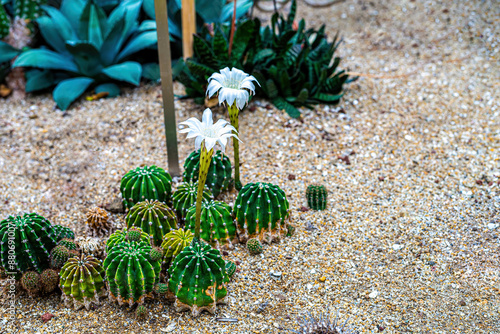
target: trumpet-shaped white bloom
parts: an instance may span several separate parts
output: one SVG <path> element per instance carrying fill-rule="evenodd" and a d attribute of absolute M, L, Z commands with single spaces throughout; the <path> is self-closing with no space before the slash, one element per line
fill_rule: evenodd
<path fill-rule="evenodd" d="M 236 100 L 236 105 L 239 110 L 242 110 L 248 101 L 251 94 L 255 94 L 255 87 L 252 81 L 258 82 L 254 77 L 234 67 L 231 70 L 227 67 L 219 71 L 221 73 L 214 73 L 208 80 L 209 84 L 207 88 L 207 95 L 211 97 L 218 92 L 218 96 L 219 104 L 226 102 L 229 108 Z"/>
<path fill-rule="evenodd" d="M 204 110 L 201 123 L 197 118 L 193 117 L 179 124 L 187 126 L 187 128 L 181 129 L 179 133 L 188 133 L 186 138 L 195 138 L 195 149 L 200 149 L 202 143 L 204 140 L 207 151 L 210 151 L 218 142 L 221 147 L 221 149 L 224 153 L 228 138 L 233 137 L 239 140 L 236 134 L 231 133 L 234 131 L 237 133 L 236 129 L 226 121 L 220 118 L 214 125 L 211 110 L 208 108 Z"/>

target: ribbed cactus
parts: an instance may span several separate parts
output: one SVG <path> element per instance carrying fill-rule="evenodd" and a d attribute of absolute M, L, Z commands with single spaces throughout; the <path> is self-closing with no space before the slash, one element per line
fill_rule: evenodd
<path fill-rule="evenodd" d="M 15 0 L 13 1 L 15 16 L 20 18 L 33 20 L 38 17 L 41 11 L 41 5 L 45 4 L 47 1 L 39 0 Z"/>
<path fill-rule="evenodd" d="M 176 212 L 178 219 L 180 223 L 185 221 L 186 216 L 187 212 L 191 207 L 195 205 L 197 196 L 198 182 L 182 182 L 177 188 L 173 195 L 173 207 Z M 203 193 L 203 199 L 209 201 L 214 198 L 209 189 L 205 186 Z"/>
<path fill-rule="evenodd" d="M 27 271 L 22 275 L 21 280 L 21 286 L 27 291 L 30 296 L 34 296 L 40 291 L 41 287 L 41 282 L 39 273 L 38 273 L 34 271 Z"/>
<path fill-rule="evenodd" d="M 64 238 L 58 241 L 58 245 L 60 245 L 66 247 L 69 251 L 76 250 L 77 248 L 76 242 L 72 239 Z"/>
<path fill-rule="evenodd" d="M 108 296 L 111 301 L 118 301 L 119 305 L 126 304 L 130 306 L 134 305 L 135 303 L 142 304 L 146 297 L 152 297 L 154 287 L 159 281 L 159 277 L 161 265 L 159 261 L 152 261 L 150 255 L 152 247 L 147 242 L 122 242 L 111 249 L 104 262 L 104 266 L 106 273 L 108 288 Z"/>
<path fill-rule="evenodd" d="M 212 157 L 206 181 L 206 185 L 211 191 L 215 199 L 222 192 L 231 188 L 233 181 L 231 177 L 232 170 L 230 160 L 225 154 L 218 150 Z M 184 164 L 184 174 L 183 172 L 184 181 L 190 182 L 194 182 L 198 180 L 200 161 L 200 150 L 196 150 L 189 155 Z"/>
<path fill-rule="evenodd" d="M 105 296 L 104 270 L 99 259 L 83 254 L 80 258 L 75 257 L 68 260 L 61 270 L 60 275 L 60 287 L 63 293 L 63 297 L 66 305 L 69 306 L 73 305 L 77 309 L 84 307 L 89 310 L 91 303 L 99 304 L 99 297 Z"/>
<path fill-rule="evenodd" d="M 106 252 L 109 253 L 111 248 L 120 243 L 125 241 L 126 242 L 137 241 L 135 242 L 142 241 L 148 243 L 150 242 L 150 238 L 148 234 L 144 232 L 141 228 L 137 227 L 132 227 L 129 229 L 125 228 L 125 229 L 114 232 L 108 239 L 106 243 Z"/>
<path fill-rule="evenodd" d="M 169 270 L 170 277 L 169 282 L 169 291 L 175 295 L 175 308 L 177 312 L 187 309 L 192 311 L 193 316 L 198 316 L 204 309 L 213 314 L 215 311 L 217 303 L 224 303 L 227 294 L 226 283 L 229 281 L 225 271 L 225 263 L 219 251 L 202 241 L 197 239 L 193 239 L 192 243 L 181 252 L 175 259 Z"/>
<path fill-rule="evenodd" d="M 6 219 L 0 222 L 0 246 L 1 266 L 5 268 L 8 272 L 15 272 L 22 273 L 32 269 L 39 272 L 49 267 L 49 251 L 56 245 L 56 241 L 54 240 L 52 226 L 48 220 L 38 214 L 33 213 L 20 216 L 10 216 Z M 9 240 L 9 234 L 15 238 Z"/>
<path fill-rule="evenodd" d="M 263 247 L 259 240 L 255 238 L 251 238 L 253 239 L 249 239 L 246 244 L 247 249 L 251 255 L 256 255 L 262 253 L 263 249 Z"/>
<path fill-rule="evenodd" d="M 71 255 L 69 251 L 65 246 L 59 245 L 58 245 L 51 250 L 50 255 L 51 267 L 55 269 L 60 269 L 64 265 Z"/>
<path fill-rule="evenodd" d="M 142 305 L 138 305 L 138 307 L 136 309 L 136 317 L 139 319 L 145 319 L 149 312 L 147 308 L 146 307 Z"/>
<path fill-rule="evenodd" d="M 109 223 L 109 218 L 108 214 L 105 210 L 98 207 L 95 207 L 87 212 L 86 216 L 87 220 L 86 222 L 87 226 L 87 230 L 92 237 L 105 237 L 111 233 L 112 226 L 110 222 Z"/>
<path fill-rule="evenodd" d="M 326 187 L 322 185 L 309 185 L 306 190 L 306 196 L 308 205 L 311 209 L 316 210 L 325 210 L 327 202 L 327 195 L 328 195 Z"/>
<path fill-rule="evenodd" d="M 228 277 L 228 278 L 232 278 L 232 277 L 235 273 L 237 268 L 235 263 L 232 261 L 227 260 L 225 265 L 226 273 Z"/>
<path fill-rule="evenodd" d="M 57 287 L 59 284 L 59 275 L 57 271 L 53 269 L 45 269 L 40 275 L 41 289 L 43 293 L 49 294 L 53 292 Z"/>
<path fill-rule="evenodd" d="M 161 262 L 163 258 L 164 252 L 163 248 L 162 248 L 158 246 L 153 246 L 150 252 L 150 257 L 152 261 L 157 262 L 157 261 Z"/>
<path fill-rule="evenodd" d="M 70 228 L 60 225 L 53 225 L 53 231 L 54 237 L 57 242 L 64 238 L 69 239 L 73 239 L 75 238 L 75 234 L 74 233 Z"/>
<path fill-rule="evenodd" d="M 170 261 L 174 258 L 187 246 L 192 242 L 194 236 L 189 229 L 186 231 L 182 229 L 173 230 L 165 235 L 161 246 L 164 250 L 164 257 L 166 261 Z"/>
<path fill-rule="evenodd" d="M 231 250 L 233 247 L 233 243 L 239 242 L 236 235 L 236 227 L 233 221 L 231 213 L 231 208 L 226 203 L 219 201 L 203 201 L 201 208 L 201 232 L 200 237 L 214 247 L 218 249 L 226 248 Z M 195 226 L 196 210 L 196 206 L 192 206 L 187 212 L 186 225 L 185 229 L 191 229 L 194 233 Z"/>
<path fill-rule="evenodd" d="M 140 202 L 133 206 L 125 218 L 128 228 L 134 226 L 139 227 L 150 236 L 151 242 L 154 245 L 161 245 L 162 240 L 164 235 L 168 233 L 172 229 L 176 229 L 177 227 L 176 217 L 174 211 L 167 206 L 167 205 L 156 200 L 155 201 L 145 200 L 147 201 Z"/>
<path fill-rule="evenodd" d="M 172 178 L 164 169 L 154 166 L 149 166 L 139 167 L 126 173 L 122 179 L 120 189 L 122 194 L 124 206 L 126 210 L 131 209 L 136 203 L 148 200 L 154 201 L 155 200 L 168 204 L 171 200 L 171 186 Z"/>
<path fill-rule="evenodd" d="M 101 239 L 97 238 L 87 237 L 76 237 L 75 241 L 78 247 L 82 254 L 88 255 L 92 255 L 99 258 L 103 258 L 105 248 L 105 244 L 104 243 Z"/>
<path fill-rule="evenodd" d="M 1 40 L 7 36 L 9 34 L 10 20 L 4 7 L 0 2 L 0 40 Z"/>
<path fill-rule="evenodd" d="M 235 201 L 233 213 L 237 222 L 238 233 L 241 243 L 254 237 L 264 242 L 270 243 L 275 239 L 280 239 L 287 231 L 286 226 L 290 217 L 289 208 L 289 203 L 283 190 L 277 186 L 270 183 L 249 183 L 242 188 Z"/>

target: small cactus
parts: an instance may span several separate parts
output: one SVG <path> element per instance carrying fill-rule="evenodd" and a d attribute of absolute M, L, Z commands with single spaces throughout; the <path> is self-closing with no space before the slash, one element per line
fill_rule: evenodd
<path fill-rule="evenodd" d="M 149 312 L 147 308 L 146 307 L 142 305 L 138 305 L 136 309 L 136 315 L 138 319 L 145 319 Z"/>
<path fill-rule="evenodd" d="M 46 294 L 50 294 L 51 293 L 56 289 L 59 284 L 59 275 L 57 271 L 53 269 L 46 269 L 40 274 L 41 288 L 42 292 Z"/>
<path fill-rule="evenodd" d="M 232 278 L 232 277 L 235 273 L 237 268 L 235 263 L 233 261 L 227 260 L 225 266 L 226 273 L 228 277 L 228 278 Z"/>
<path fill-rule="evenodd" d="M 263 252 L 263 247 L 259 240 L 255 238 L 251 238 L 253 239 L 249 239 L 246 244 L 247 249 L 251 255 L 255 255 L 259 254 Z"/>
<path fill-rule="evenodd" d="M 174 258 L 187 246 L 192 242 L 194 236 L 190 230 L 186 231 L 182 229 L 173 230 L 165 235 L 161 246 L 165 252 L 164 256 L 166 261 L 170 261 Z"/>
<path fill-rule="evenodd" d="M 124 177 L 122 178 L 120 188 L 122 194 L 124 207 L 127 211 L 133 207 L 136 204 L 143 201 L 148 200 L 154 201 L 155 200 L 168 204 L 171 200 L 171 186 L 172 178 L 164 169 L 154 166 L 149 166 L 139 167 L 126 173 Z"/>
<path fill-rule="evenodd" d="M 176 190 L 173 195 L 173 207 L 176 212 L 179 222 L 180 223 L 184 223 L 187 213 L 190 208 L 195 205 L 197 196 L 198 182 L 184 182 L 179 184 Z M 205 200 L 209 201 L 213 199 L 213 195 L 205 185 L 202 197 L 204 201 Z"/>
<path fill-rule="evenodd" d="M 233 182 L 231 176 L 232 170 L 230 160 L 225 154 L 218 150 L 212 157 L 206 180 L 206 185 L 211 191 L 214 197 L 217 198 L 221 192 L 225 191 L 231 188 Z M 184 164 L 184 180 L 190 182 L 194 182 L 198 180 L 200 164 L 200 149 L 191 153 L 186 160 Z"/>
<path fill-rule="evenodd" d="M 111 231 L 112 226 L 111 225 L 108 214 L 105 210 L 97 207 L 90 210 L 86 215 L 87 219 L 87 229 L 91 237 L 104 237 L 108 235 Z"/>
<path fill-rule="evenodd" d="M 308 205 L 311 209 L 316 210 L 325 210 L 327 202 L 327 195 L 328 195 L 326 187 L 322 185 L 309 185 L 306 190 L 306 196 Z"/>
<path fill-rule="evenodd" d="M 99 238 L 85 237 L 76 237 L 75 241 L 82 254 L 96 256 L 94 257 L 102 258 L 104 254 L 104 250 L 105 250 L 104 244 Z"/>
<path fill-rule="evenodd" d="M 59 225 L 53 225 L 53 232 L 55 240 L 58 242 L 62 239 L 66 238 L 67 239 L 74 239 L 75 235 L 73 231 L 69 228 L 65 226 Z"/>
<path fill-rule="evenodd" d="M 150 236 L 152 246 L 153 245 L 161 245 L 163 236 L 172 230 L 177 228 L 176 216 L 172 209 L 157 200 L 153 201 L 147 200 L 146 201 L 137 203 L 128 213 L 125 219 L 128 228 L 135 226 L 139 227 Z"/>
<path fill-rule="evenodd" d="M 163 248 L 162 248 L 158 246 L 153 246 L 150 252 L 150 256 L 152 261 L 155 262 L 161 261 L 163 259 L 163 255 L 164 253 Z"/>
<path fill-rule="evenodd" d="M 108 239 L 106 243 L 106 252 L 109 253 L 114 246 L 123 242 L 129 242 L 133 241 L 137 242 L 142 241 L 149 243 L 150 242 L 150 238 L 148 234 L 144 232 L 141 228 L 137 227 L 132 227 L 129 229 L 125 228 L 125 229 L 114 232 Z"/>
<path fill-rule="evenodd" d="M 296 229 L 294 225 L 290 224 L 288 224 L 287 227 L 287 231 L 286 236 L 289 237 L 293 236 L 295 232 Z"/>
<path fill-rule="evenodd" d="M 64 238 L 58 241 L 58 245 L 60 245 L 66 247 L 69 251 L 76 250 L 77 248 L 77 246 L 74 240 L 72 239 Z"/>
<path fill-rule="evenodd" d="M 70 258 L 62 268 L 60 274 L 60 287 L 63 293 L 63 298 L 66 305 L 75 307 L 77 309 L 84 307 L 89 310 L 91 303 L 99 304 L 99 298 L 105 294 L 104 271 L 100 260 L 92 256 L 83 255 L 79 258 Z"/>
<path fill-rule="evenodd" d="M 155 293 L 160 294 L 160 295 L 167 294 L 169 290 L 168 289 L 168 284 L 161 283 L 157 283 L 159 284 L 156 284 L 155 289 L 154 288 Z"/>
<path fill-rule="evenodd" d="M 236 227 L 233 221 L 231 213 L 231 208 L 226 203 L 219 201 L 203 201 L 201 208 L 201 224 L 200 237 L 214 247 L 218 249 L 224 248 L 231 249 L 233 248 L 233 243 L 237 243 L 238 241 L 236 234 Z M 196 206 L 192 206 L 187 212 L 186 225 L 185 229 L 191 229 L 192 233 L 195 230 Z"/>
<path fill-rule="evenodd" d="M 27 291 L 30 296 L 34 296 L 40 291 L 41 287 L 41 285 L 40 274 L 34 271 L 27 271 L 22 275 L 21 280 L 21 286 Z"/>
<path fill-rule="evenodd" d="M 51 266 L 52 268 L 59 269 L 64 265 L 71 255 L 69 251 L 65 246 L 59 245 L 52 249 L 50 254 Z"/>

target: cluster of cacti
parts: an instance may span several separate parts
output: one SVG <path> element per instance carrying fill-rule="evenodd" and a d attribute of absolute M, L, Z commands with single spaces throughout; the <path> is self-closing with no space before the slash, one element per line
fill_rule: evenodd
<path fill-rule="evenodd" d="M 60 269 L 66 262 L 70 257 L 70 253 L 68 249 L 64 246 L 60 245 L 58 245 L 51 250 L 50 255 L 50 264 L 51 268 Z"/>
<path fill-rule="evenodd" d="M 220 252 L 202 241 L 197 239 L 193 239 L 192 243 L 181 252 L 175 259 L 169 270 L 170 278 L 168 283 L 170 292 L 175 295 L 175 309 L 179 312 L 186 309 L 191 310 L 193 316 L 198 316 L 204 309 L 214 314 L 217 303 L 224 303 L 227 292 L 225 284 L 229 281 L 225 269 L 225 262 L 222 258 Z"/>
<path fill-rule="evenodd" d="M 141 241 L 148 243 L 150 242 L 150 238 L 148 234 L 144 232 L 141 228 L 137 227 L 132 227 L 128 229 L 119 230 L 113 233 L 108 239 L 106 243 L 106 252 L 109 253 L 111 248 L 118 244 L 123 242 L 127 242 L 136 241 L 136 242 Z"/>
<path fill-rule="evenodd" d="M 53 269 L 45 269 L 40 275 L 41 288 L 42 292 L 47 294 L 51 293 L 56 289 L 59 284 L 59 275 L 57 271 Z"/>
<path fill-rule="evenodd" d="M 142 304 L 146 297 L 152 297 L 152 293 L 155 286 L 159 281 L 159 277 L 161 265 L 160 261 L 152 261 L 151 254 L 152 247 L 147 242 L 123 242 L 113 247 L 110 251 L 105 260 L 103 265 L 106 272 L 109 300 L 116 301 L 121 305 L 125 303 L 132 307 L 135 303 Z"/>
<path fill-rule="evenodd" d="M 87 237 L 76 237 L 75 241 L 78 247 L 82 254 L 88 255 L 92 255 L 99 258 L 102 258 L 104 254 L 105 248 L 105 244 L 99 238 Z"/>
<path fill-rule="evenodd" d="M 169 173 L 167 173 L 164 169 L 154 166 L 149 166 L 139 167 L 126 173 L 124 177 L 122 178 L 120 188 L 122 195 L 124 206 L 126 210 L 130 209 L 137 203 L 147 200 L 157 200 L 164 203 L 170 203 L 171 199 L 171 185 L 172 179 Z"/>
<path fill-rule="evenodd" d="M 279 239 L 288 232 L 286 226 L 290 216 L 289 207 L 289 203 L 283 190 L 277 186 L 270 183 L 249 183 L 242 188 L 235 201 L 233 213 L 237 222 L 238 234 L 242 243 L 250 238 L 257 238 L 261 241 L 269 243 L 275 239 Z"/>
<path fill-rule="evenodd" d="M 86 215 L 87 221 L 86 221 L 88 233 L 93 237 L 103 237 L 107 236 L 111 232 L 112 226 L 110 222 L 109 223 L 109 218 L 108 214 L 105 210 L 98 207 L 96 207 L 88 211 Z"/>
<path fill-rule="evenodd" d="M 57 288 L 59 281 L 59 276 L 56 270 L 50 269 L 44 269 L 41 274 L 35 271 L 27 271 L 21 276 L 20 281 L 21 286 L 29 295 L 33 297 L 42 293 L 46 294 L 50 294 Z"/>
<path fill-rule="evenodd" d="M 21 280 L 21 286 L 27 291 L 30 296 L 34 296 L 35 295 L 39 292 L 41 287 L 40 274 L 34 271 L 27 271 L 22 275 Z"/>
<path fill-rule="evenodd" d="M 231 208 L 224 202 L 211 200 L 213 201 L 203 201 L 201 207 L 201 224 L 200 237 L 214 247 L 218 249 L 225 248 L 233 249 L 233 243 L 238 241 L 236 234 L 236 227 L 233 221 L 231 213 Z M 196 210 L 196 206 L 192 206 L 187 212 L 186 223 L 186 229 L 191 229 L 194 233 L 195 226 Z"/>
<path fill-rule="evenodd" d="M 183 182 L 178 185 L 176 190 L 173 195 L 173 207 L 176 212 L 179 222 L 184 222 L 188 211 L 191 207 L 195 205 L 197 194 L 198 186 L 198 182 Z M 205 185 L 202 196 L 203 200 L 207 200 L 209 201 L 213 198 L 212 194 L 209 189 Z"/>
<path fill-rule="evenodd" d="M 211 191 L 215 198 L 222 192 L 230 189 L 233 181 L 231 177 L 232 170 L 230 160 L 225 154 L 218 150 L 212 157 L 206 180 L 206 185 Z M 190 182 L 194 182 L 198 180 L 200 164 L 200 150 L 196 150 L 189 155 L 184 164 L 184 174 L 183 172 L 184 181 Z"/>
<path fill-rule="evenodd" d="M 52 227 L 49 221 L 43 217 L 34 213 L 18 216 L 10 216 L 6 219 L 0 222 L 0 246 L 1 266 L 5 268 L 8 272 L 24 273 L 30 269 L 40 272 L 49 267 L 49 251 L 57 244 L 53 237 Z"/>
<path fill-rule="evenodd" d="M 53 229 L 54 239 L 58 242 L 62 239 L 74 239 L 75 235 L 73 231 L 69 228 L 61 225 L 52 225 Z"/>
<path fill-rule="evenodd" d="M 311 209 L 316 210 L 325 210 L 327 202 L 327 195 L 328 195 L 326 187 L 322 185 L 309 185 L 306 190 L 306 196 L 308 205 Z"/>
<path fill-rule="evenodd" d="M 187 246 L 192 242 L 194 235 L 188 230 L 179 229 L 177 230 L 173 230 L 168 233 L 164 235 L 164 238 L 161 246 L 164 250 L 164 257 L 166 261 L 170 261 L 174 258 Z"/>
<path fill-rule="evenodd" d="M 251 255 L 256 255 L 262 253 L 263 249 L 263 247 L 259 240 L 255 238 L 254 238 L 247 240 L 246 247 L 247 249 Z"/>
<path fill-rule="evenodd" d="M 99 259 L 82 254 L 81 258 L 70 258 L 62 268 L 60 274 L 60 287 L 63 293 L 63 297 L 66 305 L 68 306 L 72 305 L 77 309 L 84 307 L 89 310 L 91 303 L 99 304 L 99 298 L 105 294 L 105 289 L 104 270 Z"/>
<path fill-rule="evenodd" d="M 235 263 L 232 261 L 227 260 L 225 263 L 225 267 L 226 273 L 228 277 L 228 278 L 232 278 L 232 277 L 235 273 L 237 268 Z"/>
<path fill-rule="evenodd" d="M 174 211 L 165 204 L 156 200 L 145 200 L 147 201 L 140 202 L 133 206 L 125 218 L 128 229 L 134 226 L 139 227 L 150 236 L 151 242 L 154 245 L 161 245 L 163 236 L 172 230 L 177 228 L 177 220 Z"/>

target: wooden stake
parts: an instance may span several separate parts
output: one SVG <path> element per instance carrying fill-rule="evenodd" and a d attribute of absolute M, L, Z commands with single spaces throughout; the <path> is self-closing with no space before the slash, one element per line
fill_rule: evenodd
<path fill-rule="evenodd" d="M 193 36 L 196 32 L 196 19 L 195 0 L 182 0 L 182 32 L 183 54 L 183 58 L 186 59 L 193 56 Z"/>
<path fill-rule="evenodd" d="M 161 80 L 164 115 L 164 121 L 166 140 L 169 173 L 173 176 L 180 176 L 180 172 L 178 156 L 175 113 L 174 99 L 172 77 L 172 70 L 169 31 L 168 27 L 167 0 L 155 0 L 155 11 L 157 27 L 157 33 L 159 60 Z"/>

